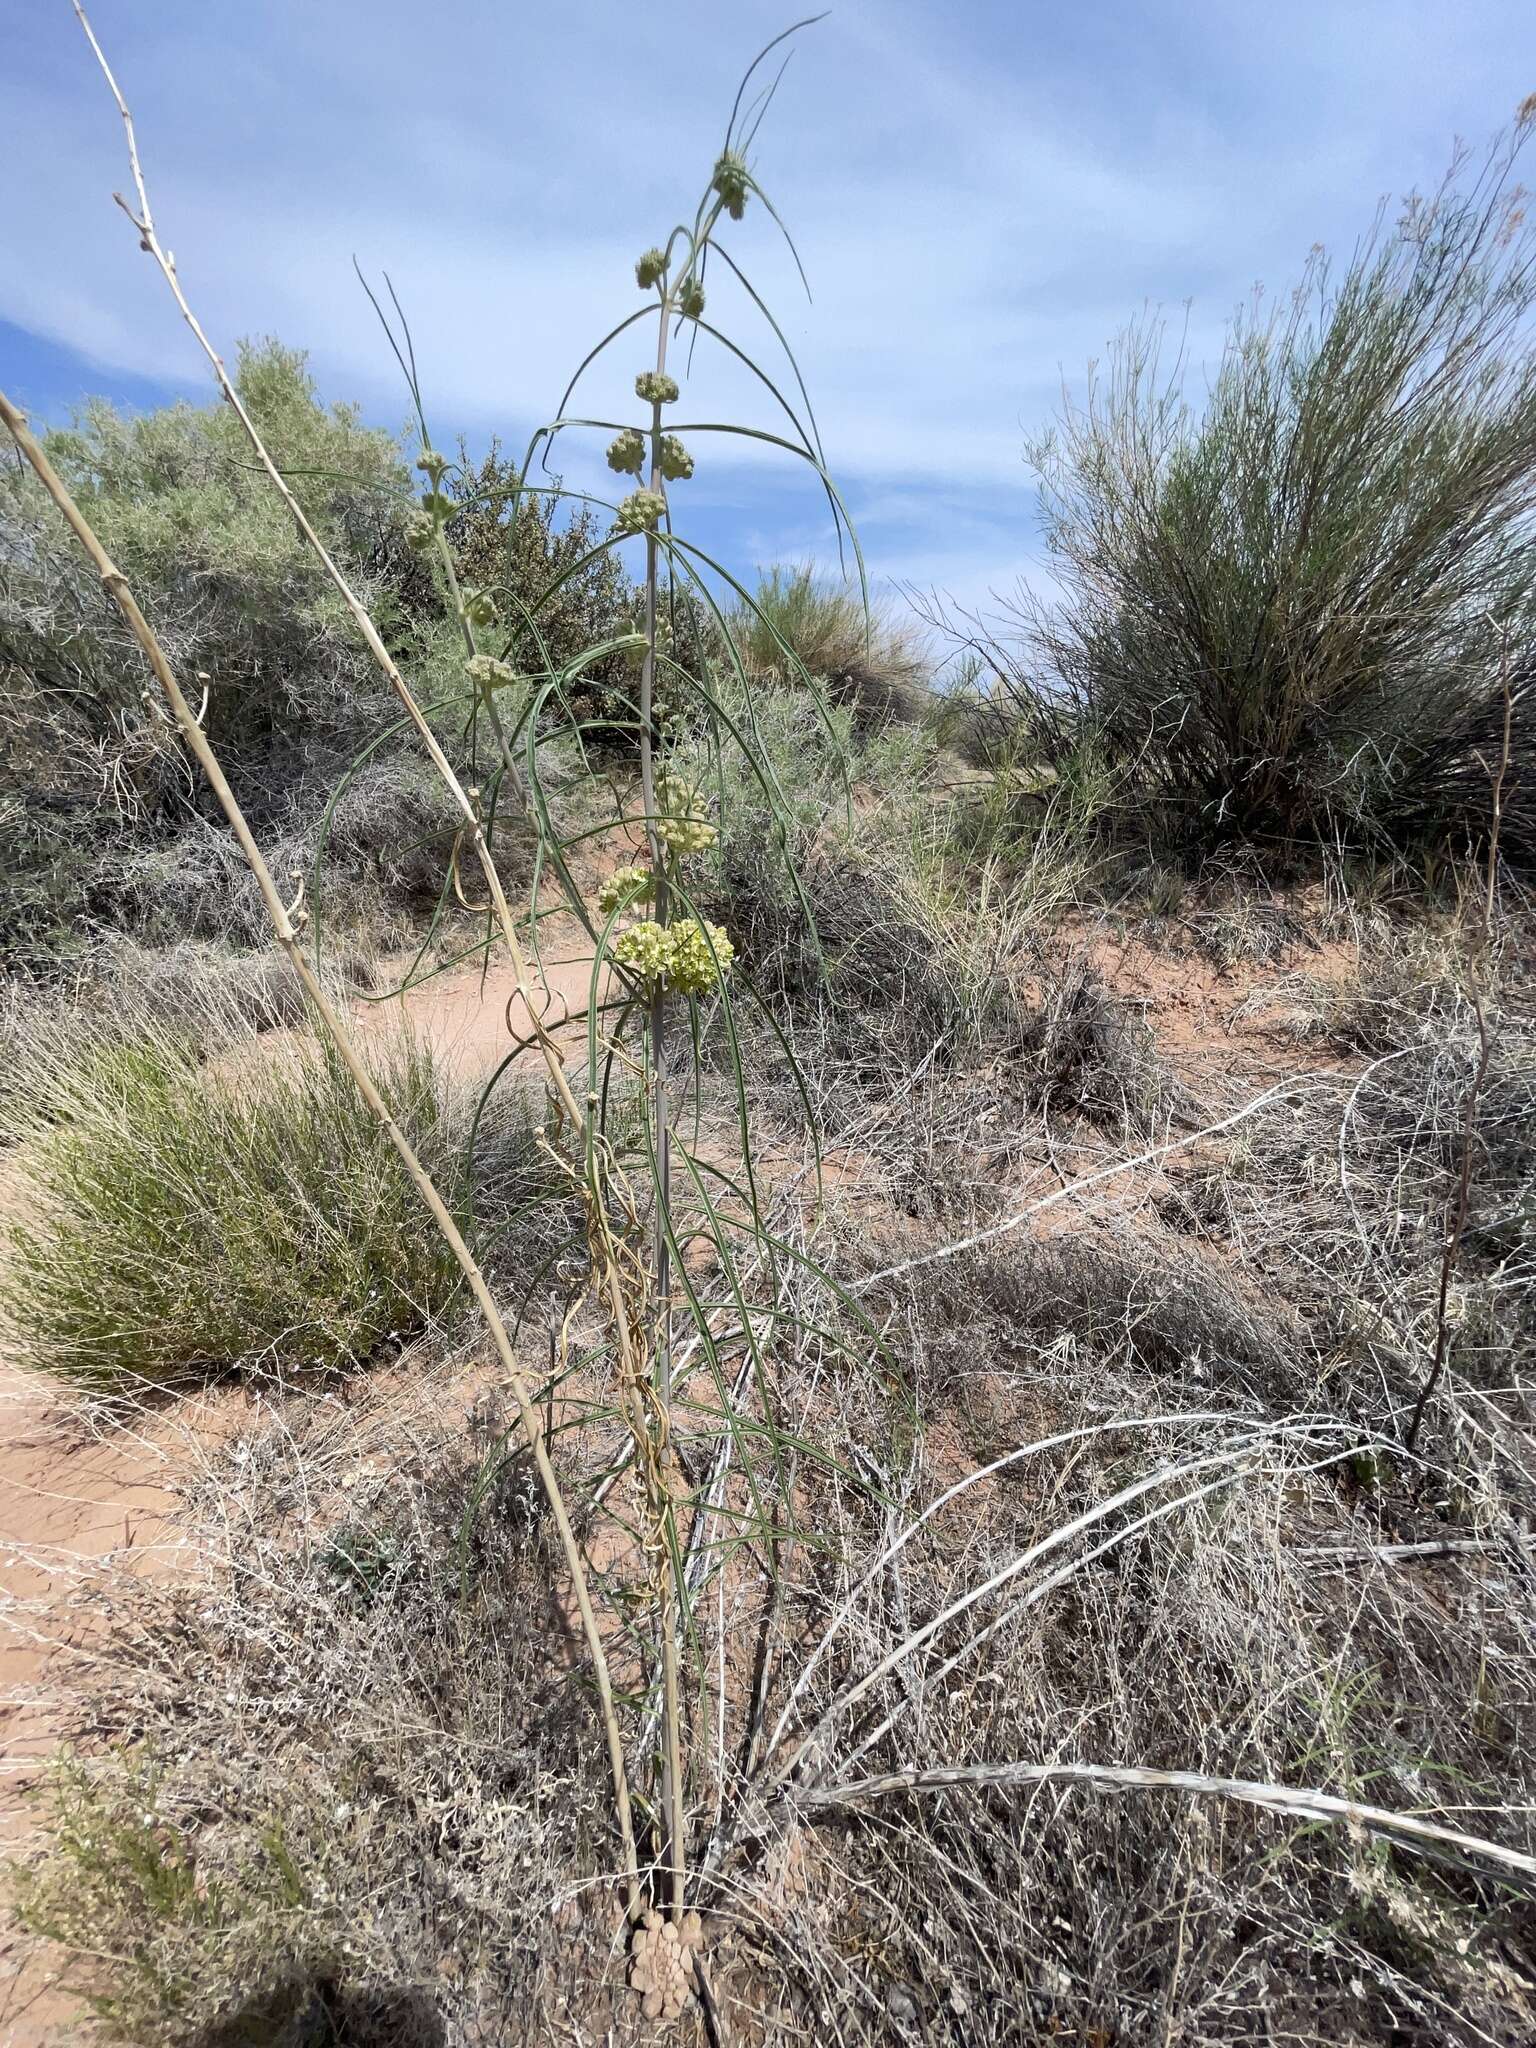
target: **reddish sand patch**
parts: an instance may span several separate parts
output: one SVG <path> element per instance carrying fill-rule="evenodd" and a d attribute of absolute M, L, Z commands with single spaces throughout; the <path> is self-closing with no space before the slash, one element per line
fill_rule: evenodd
<path fill-rule="evenodd" d="M 0 1848 L 23 1853 L 31 1821 L 26 1794 L 67 1729 L 72 1673 L 89 1642 L 77 1595 L 106 1570 L 168 1574 L 189 1562 L 187 1539 L 175 1528 L 176 1485 L 221 1438 L 240 1427 L 247 1404 L 236 1390 L 214 1390 L 122 1423 L 85 1424 L 78 1406 L 47 1383 L 9 1367 L 0 1367 L 0 1672 Z M 67 2039 L 78 2009 L 53 1988 L 49 1969 L 8 1929 L 0 1936 L 0 2045 L 17 2048 Z"/>

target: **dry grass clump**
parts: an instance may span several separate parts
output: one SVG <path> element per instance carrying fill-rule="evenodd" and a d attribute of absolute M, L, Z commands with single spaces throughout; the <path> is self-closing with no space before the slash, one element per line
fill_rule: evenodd
<path fill-rule="evenodd" d="M 1475 1000 L 1464 980 L 1430 976 L 1421 943 L 1411 937 L 1347 987 L 1319 985 L 1291 987 L 1304 1027 L 1353 1056 L 1338 1082 L 1301 1091 L 1255 1118 L 1223 1159 L 1183 1174 L 1165 1213 L 1221 1243 L 1267 1286 L 1295 1303 L 1314 1329 L 1319 1371 L 1337 1401 L 1392 1436 L 1399 1434 L 1442 1338 L 1441 1285 L 1450 1384 L 1430 1412 L 1437 1452 L 1464 1466 L 1454 1492 L 1485 1493 L 1471 1471 L 1489 1461 L 1502 1472 L 1493 1491 L 1529 1494 L 1528 1415 L 1520 1363 L 1536 1333 L 1531 1255 L 1536 1199 L 1536 1016 L 1519 973 L 1490 971 Z M 1460 1177 L 1469 1147 L 1468 1200 L 1453 1262 L 1446 1264 L 1446 1244 L 1460 1210 Z"/>
<path fill-rule="evenodd" d="M 1424 1497 L 1399 1481 L 1372 1428 L 1304 1389 L 1308 1325 L 1251 1270 L 1124 1224 L 1003 1245 L 913 1271 L 867 1295 L 905 1364 L 923 1427 L 888 1476 L 892 1519 L 840 1502 L 838 1568 L 804 1645 L 785 1640 L 785 1678 L 801 1687 L 797 1726 L 816 1730 L 797 1775 L 816 1834 L 765 1865 L 753 1900 L 793 1914 L 783 1963 L 831 2039 L 1247 2041 L 1258 2009 L 1276 2042 L 1511 2039 L 1532 2025 L 1536 1932 L 1518 1899 L 1461 1864 L 1434 1865 L 1341 1827 L 1319 1832 L 1186 1792 L 990 1785 L 988 1765 L 1124 1764 L 1331 1790 L 1530 1848 L 1525 1809 L 1536 1771 L 1524 1730 L 1536 1650 L 1536 1612 L 1515 1536 L 1442 1551 L 1441 1470 Z M 971 1765 L 982 1785 L 907 1795 L 897 1788 L 844 1801 L 822 1789 L 889 1770 Z M 1378 1547 L 1399 1539 L 1430 1546 L 1398 1562 Z"/>
<path fill-rule="evenodd" d="M 1318 1832 L 1177 1793 L 1045 1786 L 884 1798 L 819 1829 L 806 1877 L 799 1962 L 809 1991 L 834 2005 L 841 2041 L 895 2041 L 935 2033 L 979 2043 L 1041 2038 L 1209 2043 L 1250 2041 L 1255 2010 L 1275 2042 L 1516 2039 L 1532 2024 L 1531 1929 L 1524 1906 L 1464 1870 L 1435 1867 L 1338 1828 Z M 1014 1614 L 952 1669 L 957 1641 L 947 1633 L 867 1706 L 864 1726 L 833 1743 L 812 1779 L 857 1776 L 880 1760 L 1127 1761 L 1272 1783 L 1323 1783 L 1383 1805 L 1433 1811 L 1523 1844 L 1528 1832 L 1515 1816 L 1533 1764 L 1520 1732 L 1521 1680 L 1489 1697 L 1481 1673 L 1530 1669 L 1533 1618 L 1527 1593 L 1498 1562 L 1330 1568 L 1298 1553 L 1303 1539 L 1349 1539 L 1349 1516 L 1335 1484 L 1307 1467 L 1341 1446 L 1296 1435 L 1230 1464 L 1226 1486 L 1138 1530 L 1129 1511 L 1096 1522 L 1093 1543 L 1014 1581 Z M 860 1602 L 830 1686 L 870 1667 L 913 1621 L 941 1607 L 1160 1463 L 1191 1470 L 1183 1494 L 1213 1477 L 1197 1460 L 1234 1442 L 1235 1425 L 1206 1422 L 1100 1438 L 1088 1456 L 1064 1450 L 978 1502 L 974 1490 Z M 883 1718 L 891 1733 L 857 1765 L 848 1760 Z M 1051 1418 L 1057 1428 L 1101 1419 L 1081 1406 Z M 1145 1495 L 1142 1511 L 1166 1509 L 1177 1487 Z M 942 1475 L 927 1474 L 911 1505 L 932 1497 Z"/>
<path fill-rule="evenodd" d="M 8 1333 L 26 1364 L 100 1391 L 173 1387 L 225 1372 L 276 1373 L 355 1366 L 400 1343 L 442 1314 L 459 1291 L 457 1266 L 420 1225 L 418 1194 L 338 1059 L 309 1044 L 262 1049 L 250 1024 L 226 1009 L 214 1066 L 201 1058 L 208 1035 L 151 1023 L 127 1032 L 97 1022 L 35 1044 L 7 1109 L 8 1133 L 22 1145 L 5 1241 Z M 405 1039 L 379 1056 L 379 1079 L 396 1117 L 452 1187 L 462 1185 L 470 1106 L 438 1071 L 427 1049 Z M 527 1118 L 513 1109 L 491 1177 L 517 1198 L 518 1168 L 533 1152 Z"/>
<path fill-rule="evenodd" d="M 550 1590 L 553 1549 L 526 1465 L 483 1429 L 466 1442 L 444 1383 L 414 1367 L 415 1400 L 281 1412 L 236 1442 L 207 1476 L 208 1532 L 217 1547 L 200 1582 L 119 1588 L 114 1649 L 90 1679 L 91 1752 L 58 1773 L 47 1793 L 47 1849 L 19 1884 L 25 1924 L 54 1943 L 114 2039 L 165 2048 L 320 2040 L 364 2048 L 548 2038 L 549 2013 L 585 1995 L 614 1929 L 584 1877 L 607 1855 L 607 1823 L 593 1707 L 561 1654 L 567 1623 Z"/>
<path fill-rule="evenodd" d="M 1102 975 L 1086 958 L 1070 954 L 1049 960 L 1040 978 L 1040 1001 L 1024 1034 L 1025 1090 L 1043 1117 L 1079 1118 L 1111 1136 L 1165 1136 L 1172 1120 L 1190 1116 L 1192 1105 L 1159 1056 L 1144 1018 L 1140 1018 L 1105 985 Z"/>

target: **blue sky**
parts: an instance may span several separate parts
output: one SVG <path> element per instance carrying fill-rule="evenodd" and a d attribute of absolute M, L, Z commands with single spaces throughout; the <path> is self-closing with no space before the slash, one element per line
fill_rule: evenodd
<path fill-rule="evenodd" d="M 1318 241 L 1346 255 L 1380 200 L 1437 180 L 1458 135 L 1480 146 L 1536 85 L 1536 17 L 1527 0 L 1294 0 L 1283 8 L 1214 0 L 1008 5 L 999 0 L 844 0 L 803 37 L 755 149 L 757 172 L 795 233 L 816 296 L 808 305 L 769 222 L 753 207 L 731 246 L 790 334 L 876 577 L 944 587 L 968 604 L 1043 571 L 1023 445 L 1125 321 L 1156 305 L 1188 330 L 1195 363 L 1213 358 L 1227 317 L 1258 283 L 1283 291 Z M 194 304 L 219 345 L 267 331 L 308 349 L 322 389 L 395 426 L 406 409 L 397 373 L 350 266 L 389 270 L 410 314 L 436 434 L 517 440 L 551 410 L 584 348 L 634 305 L 633 258 L 694 207 L 744 62 L 793 16 L 780 0 L 708 7 L 689 0 L 572 0 L 559 8 L 513 0 L 153 0 L 97 0 L 91 16 L 135 113 L 158 223 Z M 45 419 L 98 390 L 139 406 L 209 389 L 195 346 L 110 196 L 127 181 L 120 124 L 65 0 L 22 0 L 7 22 L 0 116 L 0 381 Z M 800 473 L 712 440 L 673 512 L 740 565 L 827 553 L 827 519 Z M 761 398 L 701 348 L 682 414 L 772 424 Z M 592 411 L 614 417 L 644 351 L 623 342 L 588 394 Z M 754 315 L 717 286 L 710 313 L 751 341 Z M 602 474 L 598 441 L 564 458 L 571 482 Z"/>

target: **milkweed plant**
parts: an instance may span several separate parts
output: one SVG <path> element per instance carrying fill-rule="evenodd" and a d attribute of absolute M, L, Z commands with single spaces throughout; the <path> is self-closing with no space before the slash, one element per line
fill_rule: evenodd
<path fill-rule="evenodd" d="M 542 593 L 460 582 L 452 522 L 474 499 L 474 481 L 430 431 L 411 335 L 398 299 L 370 293 L 410 388 L 419 434 L 419 496 L 405 538 L 432 571 L 461 649 L 457 689 L 423 706 L 364 606 L 323 547 L 197 319 L 152 216 L 131 116 L 78 0 L 73 3 L 125 122 L 135 198 L 118 200 L 201 345 L 263 471 L 333 583 L 401 707 L 460 818 L 435 916 L 405 983 L 466 957 L 505 957 L 528 1016 L 484 1090 L 521 1083 L 524 1053 L 542 1061 L 547 1102 L 542 1139 L 579 1227 L 510 1307 L 495 1299 L 461 1223 L 472 1208 L 474 1135 L 460 1186 L 440 1191 L 378 1094 L 321 970 L 324 845 L 294 898 L 285 900 L 155 633 L 19 412 L 0 396 L 2 419 L 92 560 L 145 654 L 184 742 L 221 802 L 316 1018 L 404 1162 L 484 1317 L 516 1400 L 521 1446 L 532 1453 L 572 1581 L 607 1747 L 635 1988 L 649 2017 L 674 2017 L 705 1978 L 698 1900 L 729 1834 L 729 1802 L 745 1797 L 755 1739 L 706 1658 L 702 1598 L 743 1556 L 776 1585 L 776 1548 L 792 1525 L 791 1471 L 801 1455 L 830 1461 L 783 1426 L 774 1405 L 774 1349 L 807 1330 L 867 1361 L 875 1333 L 809 1258 L 793 1210 L 770 1209 L 754 1157 L 735 1009 L 753 994 L 730 933 L 694 900 L 700 861 L 718 838 L 725 750 L 756 780 L 786 852 L 790 811 L 756 731 L 752 687 L 732 619 L 769 634 L 832 728 L 815 682 L 744 584 L 687 535 L 677 513 L 705 449 L 732 434 L 766 443 L 808 465 L 865 587 L 857 540 L 827 469 L 807 390 L 782 331 L 727 244 L 724 231 L 759 213 L 798 255 L 755 171 L 753 144 L 784 71 L 763 68 L 803 21 L 759 53 L 739 86 L 722 145 L 693 216 L 637 257 L 633 285 L 644 297 L 584 357 L 554 416 L 532 435 L 506 513 L 535 498 L 596 510 L 608 529 Z M 642 552 L 641 602 L 628 628 L 557 662 L 543 628 L 566 580 L 616 548 Z M 554 747 L 585 749 L 600 725 L 627 730 L 639 769 L 611 816 L 570 836 L 557 824 L 546 766 Z M 592 942 L 583 1060 L 545 1021 L 540 928 L 554 907 L 575 914 Z M 680 419 L 689 367 L 700 342 L 745 365 L 775 408 L 777 429 Z M 549 1450 L 555 1401 L 563 1418 L 620 1422 L 622 1447 L 599 1474 L 558 1474 Z M 572 409 L 582 379 L 600 357 L 636 346 L 633 418 L 597 421 Z M 553 1270 L 582 1273 L 552 1331 L 548 1375 L 536 1385 L 522 1362 L 518 1334 Z M 710 1032 L 725 1048 L 736 1141 L 711 1149 L 703 1138 L 701 1048 Z M 612 496 L 568 490 L 548 466 L 555 445 L 575 434 L 604 435 Z M 761 323 L 787 368 L 774 375 L 716 322 L 720 284 Z M 574 870 L 579 841 L 602 832 L 626 841 L 631 855 L 588 901 Z M 528 904 L 513 912 L 497 856 L 509 836 L 536 848 Z M 618 714 L 581 715 L 581 679 L 600 665 L 629 677 Z M 463 919 L 482 921 L 477 935 L 427 953 Z M 495 1477 L 493 1460 L 466 1508 L 466 1524 Z M 599 1546 L 589 1532 L 602 1515 L 620 1536 Z M 328 820 L 365 753 L 337 787 Z M 454 759 L 438 734 L 456 724 Z"/>

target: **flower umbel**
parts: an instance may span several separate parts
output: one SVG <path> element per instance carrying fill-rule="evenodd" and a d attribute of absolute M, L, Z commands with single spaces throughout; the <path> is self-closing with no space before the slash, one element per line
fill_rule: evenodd
<path fill-rule="evenodd" d="M 696 320 L 701 317 L 705 307 L 705 294 L 702 285 L 694 278 L 685 281 L 680 289 L 678 297 L 678 308 L 683 317 Z"/>
<path fill-rule="evenodd" d="M 655 825 L 657 837 L 670 852 L 685 855 L 701 852 L 714 844 L 718 836 L 715 826 L 703 816 L 697 792 L 664 780 L 658 785 L 656 793 L 660 814 Z"/>
<path fill-rule="evenodd" d="M 694 458 L 678 437 L 669 434 L 661 437 L 659 463 L 661 474 L 669 481 L 686 480 L 692 476 L 694 468 Z"/>
<path fill-rule="evenodd" d="M 645 252 L 636 263 L 636 284 L 643 290 L 652 288 L 663 277 L 666 267 L 666 256 L 661 249 L 653 247 Z"/>
<path fill-rule="evenodd" d="M 496 688 L 509 686 L 517 680 L 516 671 L 507 663 L 482 652 L 468 659 L 464 667 L 464 674 L 477 689 L 488 691 Z"/>
<path fill-rule="evenodd" d="M 670 957 L 667 970 L 668 980 L 680 992 L 693 996 L 701 995 L 716 986 L 729 969 L 735 951 L 725 931 L 713 923 L 690 920 L 670 927 Z"/>
<path fill-rule="evenodd" d="M 629 494 L 617 508 L 616 523 L 623 532 L 639 534 L 653 530 L 666 514 L 666 500 L 662 494 L 648 489 L 639 489 Z"/>
<path fill-rule="evenodd" d="M 605 916 L 613 914 L 622 904 L 648 901 L 655 893 L 655 876 L 649 868 L 637 864 L 619 868 L 603 885 L 598 896 L 598 907 Z"/>
<path fill-rule="evenodd" d="M 639 475 L 643 468 L 645 452 L 644 436 L 636 429 L 627 427 L 619 433 L 608 447 L 607 460 L 609 467 L 617 473 Z"/>
<path fill-rule="evenodd" d="M 731 218 L 738 221 L 742 218 L 750 185 L 750 175 L 743 157 L 733 151 L 727 151 L 717 160 L 711 184 Z"/>
<path fill-rule="evenodd" d="M 679 387 L 675 379 L 665 372 L 647 371 L 636 376 L 635 387 L 637 396 L 645 402 L 663 404 L 675 402 L 679 395 Z"/>
<path fill-rule="evenodd" d="M 665 927 L 650 919 L 637 923 L 619 937 L 613 948 L 613 959 L 630 970 L 650 992 L 665 980 L 680 993 L 698 997 L 717 985 L 729 969 L 735 950 L 725 931 L 715 924 L 691 919 Z"/>
<path fill-rule="evenodd" d="M 613 946 L 613 959 L 627 968 L 647 987 L 655 986 L 665 976 L 671 955 L 670 931 L 653 920 L 644 920 L 631 927 L 620 936 Z"/>

